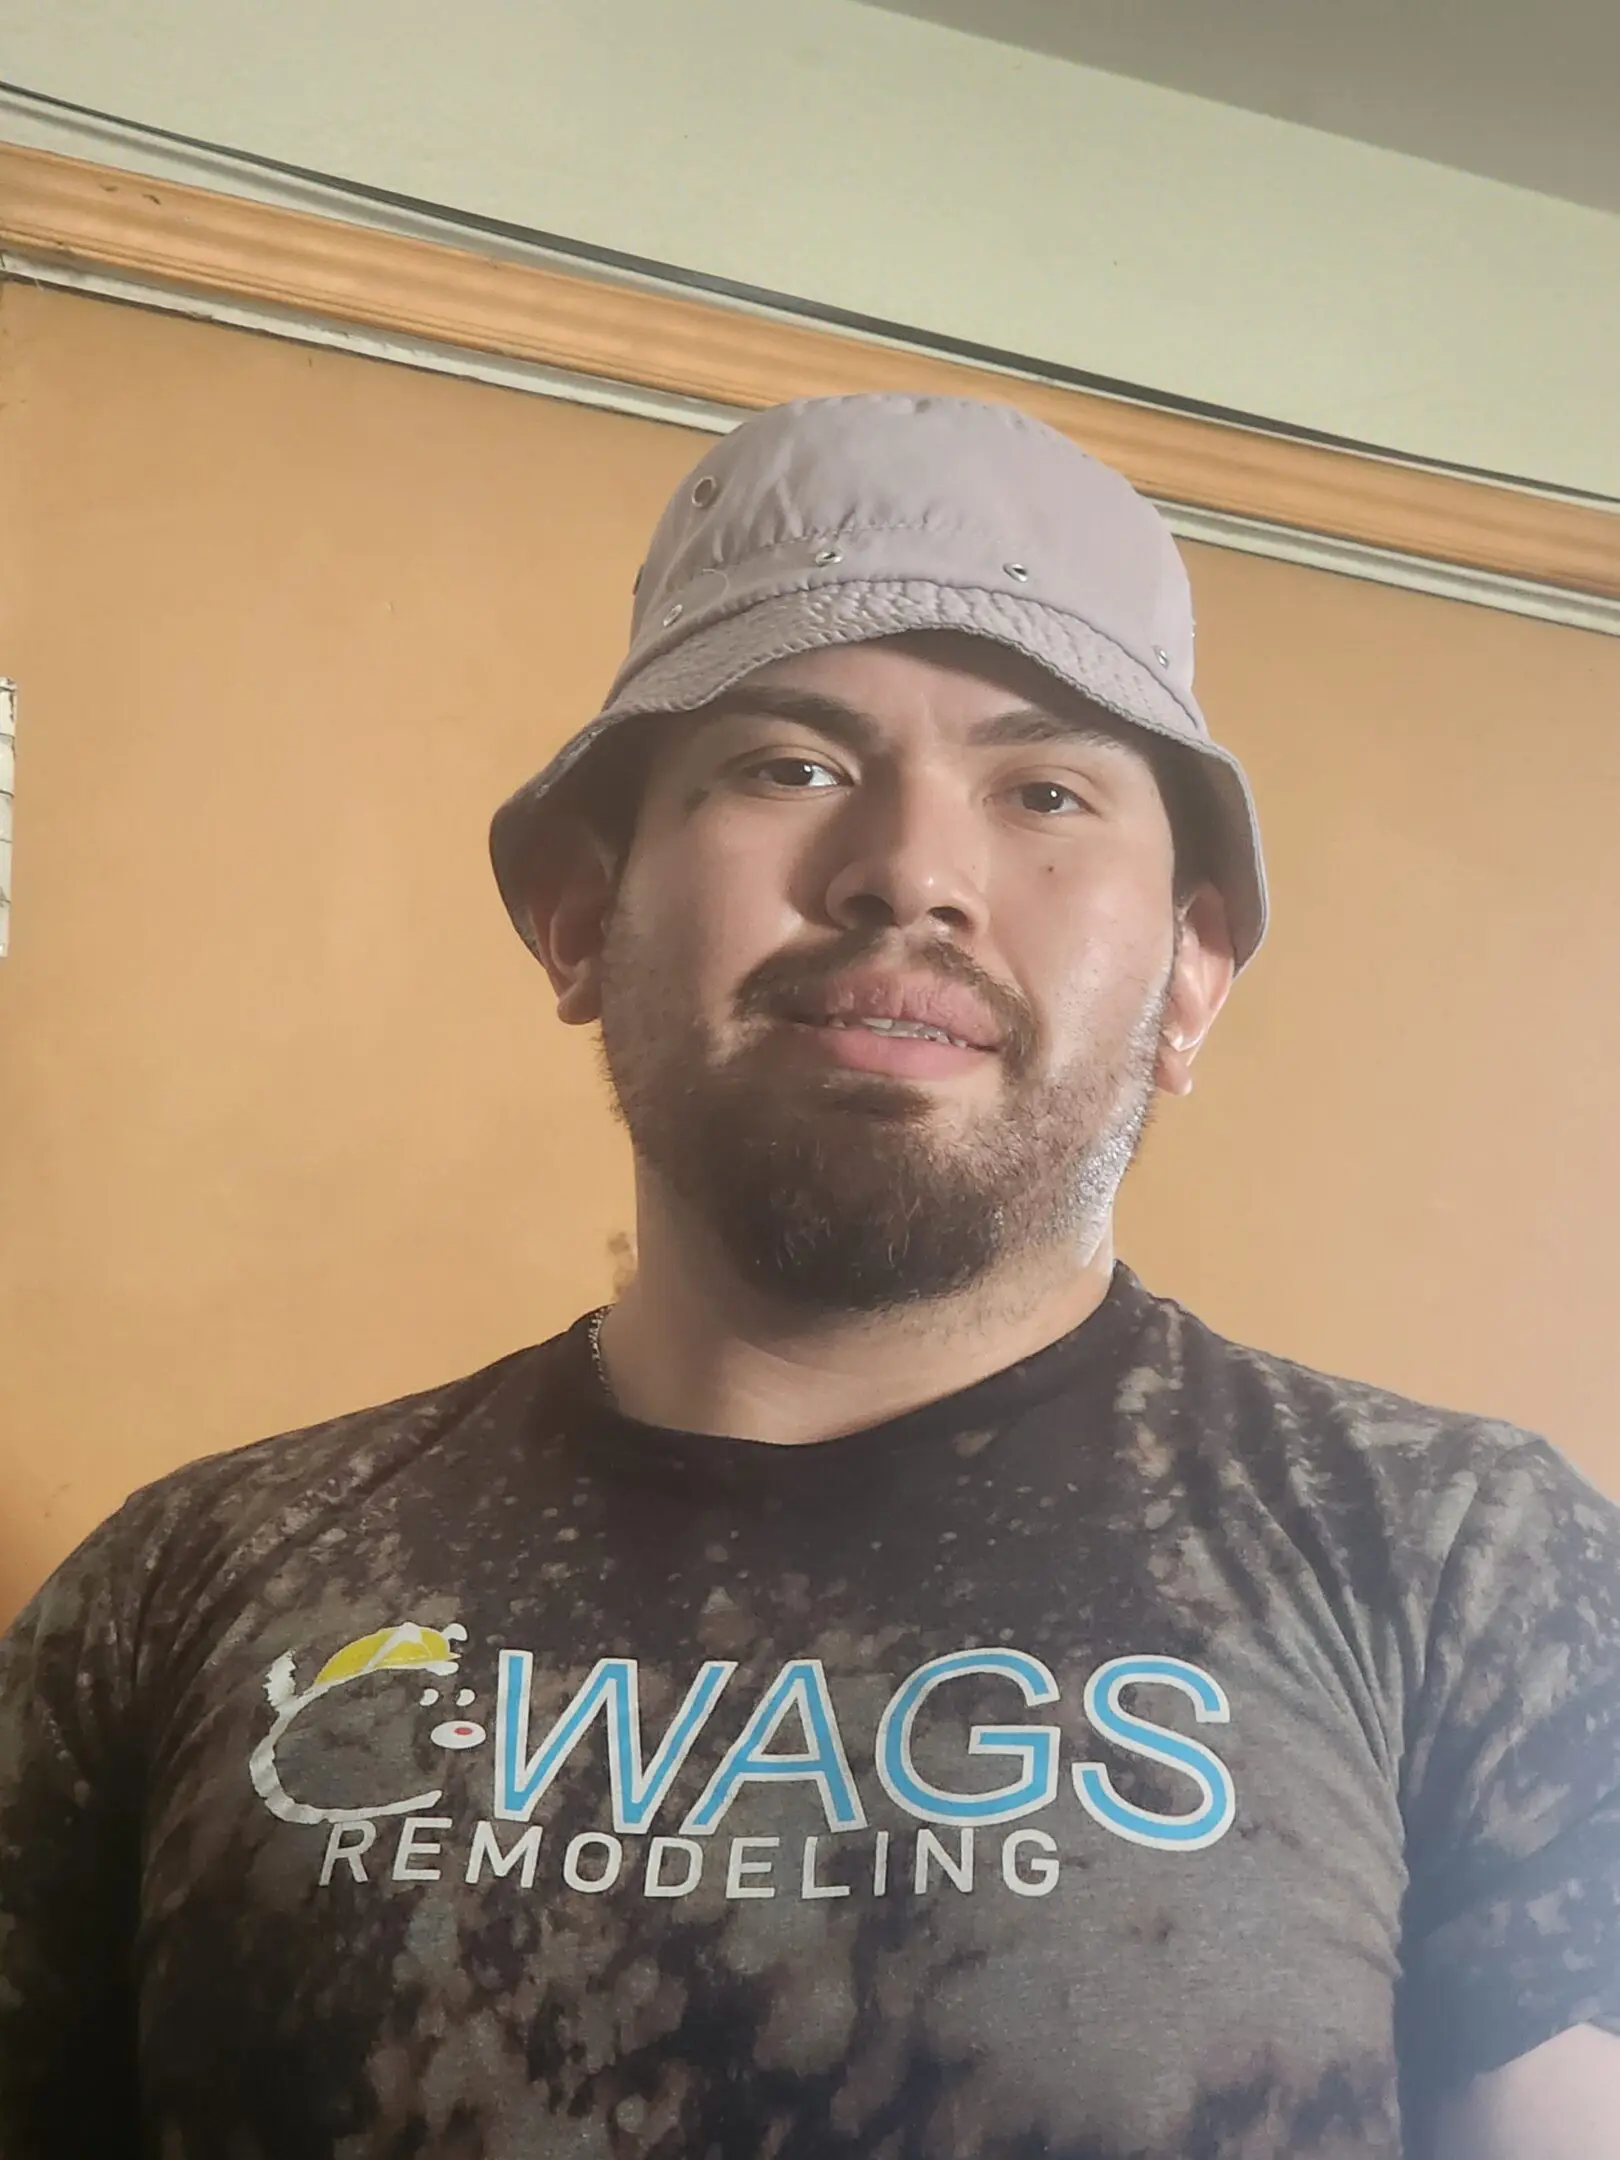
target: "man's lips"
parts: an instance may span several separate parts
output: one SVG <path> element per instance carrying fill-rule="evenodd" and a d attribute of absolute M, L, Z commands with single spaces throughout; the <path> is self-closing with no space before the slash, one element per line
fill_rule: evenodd
<path fill-rule="evenodd" d="M 784 1016 L 802 1025 L 867 1034 L 882 1040 L 930 1042 L 984 1054 L 1001 1048 L 1002 1032 L 971 989 L 936 978 L 873 973 L 842 976 L 786 1004 Z"/>
<path fill-rule="evenodd" d="M 984 1067 L 993 1054 L 932 1031 L 916 1032 L 897 1026 L 841 1020 L 787 1021 L 786 1030 L 793 1043 L 821 1064 L 908 1080 L 944 1079 Z"/>
<path fill-rule="evenodd" d="M 778 1009 L 801 1047 L 823 1064 L 905 1080 L 945 1079 L 981 1068 L 1002 1047 L 1002 1032 L 971 988 L 938 977 L 909 975 L 880 970 L 852 971 L 782 1001 Z"/>

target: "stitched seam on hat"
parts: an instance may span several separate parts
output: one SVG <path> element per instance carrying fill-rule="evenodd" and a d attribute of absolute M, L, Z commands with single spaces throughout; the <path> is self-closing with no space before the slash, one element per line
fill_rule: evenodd
<path fill-rule="evenodd" d="M 1140 670 L 1148 683 L 1165 694 L 1184 714 L 1186 709 L 1173 687 L 1099 624 L 1034 592 L 1011 592 L 989 585 L 948 583 L 932 578 L 878 578 L 867 576 L 830 577 L 816 574 L 810 565 L 796 579 L 765 596 L 731 593 L 703 615 L 690 618 L 650 645 L 635 675 L 675 652 L 692 637 L 782 601 L 802 595 L 864 589 L 902 594 L 919 586 L 936 592 L 978 596 L 994 603 L 1034 607 L 1065 622 L 1076 624 L 1102 639 Z"/>
<path fill-rule="evenodd" d="M 734 571 L 748 563 L 787 547 L 812 544 L 821 541 L 871 534 L 942 531 L 982 531 L 982 527 L 963 519 L 959 513 L 952 513 L 948 524 L 943 516 L 880 522 L 845 523 L 830 527 L 801 528 L 765 542 L 748 555 L 718 559 L 714 567 Z M 654 588 L 660 598 L 671 597 L 678 587 L 665 586 Z"/>

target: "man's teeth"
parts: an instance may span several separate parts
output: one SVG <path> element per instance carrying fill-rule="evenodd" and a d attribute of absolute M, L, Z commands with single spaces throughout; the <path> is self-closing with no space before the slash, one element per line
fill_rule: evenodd
<path fill-rule="evenodd" d="M 907 1036 L 949 1044 L 955 1047 L 969 1048 L 973 1046 L 962 1039 L 952 1037 L 940 1029 L 922 1023 L 876 1018 L 833 1017 L 826 1021 L 826 1025 L 839 1028 L 862 1028 L 883 1034 Z"/>

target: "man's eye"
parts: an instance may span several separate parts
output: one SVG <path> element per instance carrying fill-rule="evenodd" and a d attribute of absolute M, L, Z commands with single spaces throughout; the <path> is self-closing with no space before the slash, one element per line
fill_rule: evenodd
<path fill-rule="evenodd" d="M 1049 781 L 1035 781 L 1022 784 L 1014 792 L 1021 808 L 1042 815 L 1059 814 L 1072 809 L 1080 809 L 1085 807 L 1077 793 L 1064 785 Z"/>
<path fill-rule="evenodd" d="M 838 785 L 838 775 L 818 760 L 794 756 L 780 756 L 759 761 L 747 767 L 748 777 L 761 779 L 786 791 L 797 792 L 819 791 Z"/>

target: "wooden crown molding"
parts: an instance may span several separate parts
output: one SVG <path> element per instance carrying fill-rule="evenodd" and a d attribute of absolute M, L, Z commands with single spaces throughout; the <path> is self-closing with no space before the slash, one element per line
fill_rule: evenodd
<path fill-rule="evenodd" d="M 395 234 L 22 147 L 0 145 L 0 247 L 49 263 L 117 272 L 186 291 L 260 303 L 749 411 L 802 396 L 892 388 L 987 396 L 1015 404 L 1055 426 L 1156 498 L 1586 594 L 1620 599 L 1620 517 L 1603 510 L 1091 394 L 740 309 Z"/>

